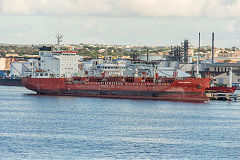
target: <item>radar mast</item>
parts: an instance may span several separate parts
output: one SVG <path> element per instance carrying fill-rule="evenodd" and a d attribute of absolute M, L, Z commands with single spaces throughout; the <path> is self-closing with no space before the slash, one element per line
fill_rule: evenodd
<path fill-rule="evenodd" d="M 63 39 L 63 35 L 62 35 L 58 33 L 57 33 L 56 37 L 57 41 L 57 51 L 60 51 L 60 44 L 63 40 L 61 39 Z"/>

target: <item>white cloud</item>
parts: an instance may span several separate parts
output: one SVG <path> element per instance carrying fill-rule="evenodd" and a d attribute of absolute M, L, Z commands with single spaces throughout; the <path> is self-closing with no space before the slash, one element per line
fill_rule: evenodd
<path fill-rule="evenodd" d="M 228 12 L 228 16 L 231 17 L 238 17 L 239 19 L 240 15 L 240 11 L 239 13 L 240 7 L 240 0 L 237 0 L 235 4 L 233 5 L 229 5 L 226 7 Z"/>
<path fill-rule="evenodd" d="M 109 12 L 110 7 L 108 3 L 107 4 L 108 0 L 56 0 L 0 0 L 0 9 L 2 13 L 6 15 L 10 14 L 23 15 L 67 15 L 92 15 L 103 14 Z"/>
<path fill-rule="evenodd" d="M 230 20 L 232 21 L 227 21 L 226 23 L 226 27 L 229 32 L 234 32 L 236 30 L 236 26 L 235 26 L 237 22 L 234 20 Z"/>
<path fill-rule="evenodd" d="M 16 15 L 52 15 L 61 16 L 65 15 L 84 16 L 124 16 L 165 17 L 171 16 L 176 17 L 215 17 L 219 18 L 232 17 L 240 17 L 240 0 L 0 0 L 0 14 L 9 15 L 15 14 Z"/>
<path fill-rule="evenodd" d="M 203 44 L 211 44 L 210 40 L 212 31 L 216 33 L 216 45 L 223 46 L 238 46 L 240 32 L 237 27 L 240 26 L 238 19 L 240 16 L 240 0 L 0 0 L 0 15 L 1 19 L 0 26 L 0 42 L 9 43 L 50 43 L 55 42 L 54 36 L 57 32 L 62 33 L 65 37 L 64 41 L 67 43 L 77 43 L 81 42 L 94 43 L 127 44 L 173 45 L 178 44 L 184 39 L 188 39 L 193 43 L 197 44 L 198 32 L 202 32 L 202 38 Z"/>
<path fill-rule="evenodd" d="M 27 4 L 25 0 L 10 0 L 8 1 L 2 0 L 0 4 L 1 4 L 1 10 L 3 13 L 10 14 L 30 14 L 30 9 L 28 4 Z"/>
<path fill-rule="evenodd" d="M 115 6 L 116 9 L 115 12 L 119 12 L 114 14 L 121 14 L 118 9 L 123 10 L 124 8 L 126 12 L 122 14 L 127 14 L 131 13 L 137 16 L 144 16 L 157 17 L 176 16 L 176 17 L 181 16 L 189 17 L 193 16 L 197 16 L 201 13 L 201 9 L 202 5 L 205 1 L 205 0 L 167 0 L 169 1 L 163 0 L 129 0 L 131 1 L 125 0 L 121 0 L 114 3 L 112 6 Z"/>

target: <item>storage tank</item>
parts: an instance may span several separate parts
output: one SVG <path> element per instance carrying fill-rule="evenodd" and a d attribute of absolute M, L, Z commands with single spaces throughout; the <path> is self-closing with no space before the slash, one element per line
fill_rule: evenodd
<path fill-rule="evenodd" d="M 163 56 L 161 55 L 149 55 L 149 61 L 152 61 L 159 60 L 163 59 Z M 145 61 L 147 61 L 147 55 L 145 54 L 141 55 L 139 55 L 139 59 Z"/>
<path fill-rule="evenodd" d="M 176 69 L 177 68 L 178 70 L 179 66 L 179 62 L 175 61 L 171 61 L 173 62 L 170 62 L 170 66 L 169 67 Z"/>
<path fill-rule="evenodd" d="M 169 67 L 169 61 L 165 60 L 166 61 L 162 61 L 157 65 L 160 67 Z"/>
<path fill-rule="evenodd" d="M 199 71 L 205 71 L 206 69 L 205 64 L 199 64 L 198 67 L 199 67 Z M 197 69 L 197 65 L 195 63 L 194 67 L 194 71 L 198 70 Z"/>
<path fill-rule="evenodd" d="M 197 65 L 195 64 L 180 64 L 179 67 L 182 71 L 187 72 L 191 72 L 193 69 L 194 65 Z"/>
<path fill-rule="evenodd" d="M 93 61 L 88 61 L 90 62 L 86 62 L 82 63 L 84 68 L 84 70 L 90 70 L 91 67 L 93 67 Z"/>
<path fill-rule="evenodd" d="M 119 64 L 126 64 L 124 65 L 129 66 L 131 64 L 131 60 L 123 59 L 119 59 L 115 61 Z"/>

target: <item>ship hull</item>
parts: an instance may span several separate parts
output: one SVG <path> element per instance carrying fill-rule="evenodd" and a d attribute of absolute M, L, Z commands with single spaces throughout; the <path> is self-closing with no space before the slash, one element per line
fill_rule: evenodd
<path fill-rule="evenodd" d="M 217 93 L 234 93 L 237 88 L 238 87 L 210 87 L 206 89 L 206 92 Z"/>
<path fill-rule="evenodd" d="M 138 99 L 161 100 L 177 101 L 190 102 L 201 102 L 209 101 L 209 98 L 205 96 L 204 92 L 206 87 L 210 87 L 209 86 L 210 79 L 202 79 L 188 80 L 190 79 L 175 81 L 171 84 L 165 83 L 160 84 L 146 83 L 121 83 L 111 82 L 107 83 L 89 82 L 79 82 L 69 81 L 65 78 L 23 78 L 22 82 L 25 87 L 36 92 L 40 94 L 55 95 L 77 96 L 88 97 L 116 98 Z M 201 87 L 196 87 L 201 84 Z"/>
<path fill-rule="evenodd" d="M 0 85 L 11 86 L 23 86 L 22 81 L 21 83 L 21 79 L 4 79 L 0 78 Z"/>

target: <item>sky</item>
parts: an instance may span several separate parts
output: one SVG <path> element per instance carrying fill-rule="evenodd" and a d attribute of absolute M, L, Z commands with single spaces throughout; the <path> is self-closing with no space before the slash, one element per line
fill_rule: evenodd
<path fill-rule="evenodd" d="M 55 35 L 60 32 L 64 37 L 63 43 L 70 44 L 89 43 L 108 44 L 152 46 L 174 45 L 178 45 L 186 39 L 194 46 L 198 46 L 198 33 L 201 32 L 201 45 L 211 45 L 211 40 L 212 32 L 215 32 L 215 47 L 240 47 L 240 0 L 0 0 L 0 43 L 17 44 L 52 44 L 56 43 Z"/>

